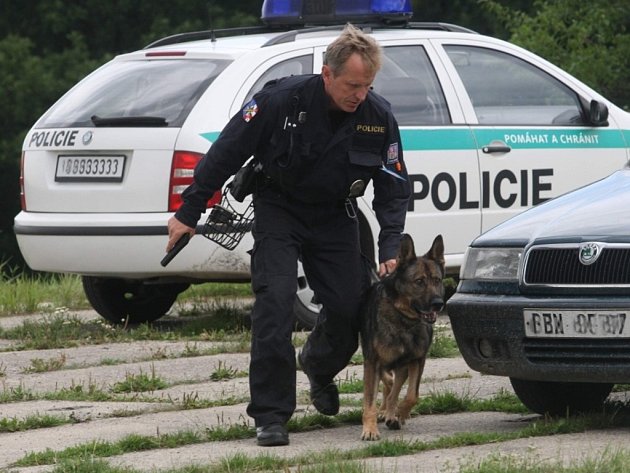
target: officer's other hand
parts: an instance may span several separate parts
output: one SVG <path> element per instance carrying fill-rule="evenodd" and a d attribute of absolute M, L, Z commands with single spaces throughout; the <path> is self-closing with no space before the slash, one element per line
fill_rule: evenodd
<path fill-rule="evenodd" d="M 397 260 L 395 259 L 391 259 L 384 262 L 380 263 L 379 268 L 379 277 L 383 278 L 387 275 L 392 273 L 395 269 L 397 264 Z"/>
<path fill-rule="evenodd" d="M 168 224 L 168 233 L 169 239 L 166 248 L 167 253 L 171 249 L 183 234 L 188 233 L 193 237 L 195 233 L 195 229 L 188 226 L 182 223 L 176 218 L 174 216 L 169 219 Z"/>

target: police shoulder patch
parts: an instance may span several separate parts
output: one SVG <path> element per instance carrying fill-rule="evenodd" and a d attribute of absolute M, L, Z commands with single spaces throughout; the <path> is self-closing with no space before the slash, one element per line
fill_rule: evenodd
<path fill-rule="evenodd" d="M 252 99 L 243 107 L 242 111 L 242 115 L 243 119 L 245 122 L 249 122 L 257 113 L 259 109 L 258 108 L 257 102 L 253 99 Z"/>
<path fill-rule="evenodd" d="M 391 143 L 388 148 L 387 153 L 387 164 L 394 164 L 398 162 L 399 160 L 398 144 L 397 142 L 395 143 Z"/>

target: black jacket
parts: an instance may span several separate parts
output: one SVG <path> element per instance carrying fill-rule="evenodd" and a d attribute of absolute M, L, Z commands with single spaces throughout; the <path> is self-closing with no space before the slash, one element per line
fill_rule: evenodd
<path fill-rule="evenodd" d="M 380 262 L 396 257 L 407 211 L 410 188 L 397 124 L 387 101 L 372 91 L 354 113 L 347 114 L 334 131 L 329 112 L 329 101 L 320 75 L 300 75 L 277 80 L 265 86 L 243 109 L 232 118 L 195 169 L 194 182 L 183 194 L 184 203 L 175 215 L 179 221 L 194 228 L 210 196 L 216 191 L 253 155 L 263 164 L 263 170 L 273 183 L 293 198 L 305 202 L 322 204 L 343 201 L 349 194 L 350 185 L 356 180 L 373 181 L 374 189 L 373 208 L 381 228 L 379 239 L 379 258 Z"/>

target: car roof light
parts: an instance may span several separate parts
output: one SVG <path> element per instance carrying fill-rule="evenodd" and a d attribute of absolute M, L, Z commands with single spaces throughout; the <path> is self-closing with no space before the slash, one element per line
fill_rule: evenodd
<path fill-rule="evenodd" d="M 264 22 L 270 25 L 288 25 L 325 24 L 351 22 L 370 22 L 377 21 L 389 23 L 396 22 L 407 22 L 413 14 L 411 6 L 411 0 L 264 0 L 261 17 Z"/>

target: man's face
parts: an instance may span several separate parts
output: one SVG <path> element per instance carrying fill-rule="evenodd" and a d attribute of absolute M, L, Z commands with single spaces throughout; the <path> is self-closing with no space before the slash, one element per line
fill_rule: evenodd
<path fill-rule="evenodd" d="M 322 69 L 322 74 L 326 93 L 330 97 L 331 101 L 332 107 L 350 113 L 356 111 L 357 107 L 365 100 L 375 77 L 375 73 L 371 72 L 358 54 L 351 55 L 338 75 L 334 76 L 329 66 L 325 64 Z"/>

